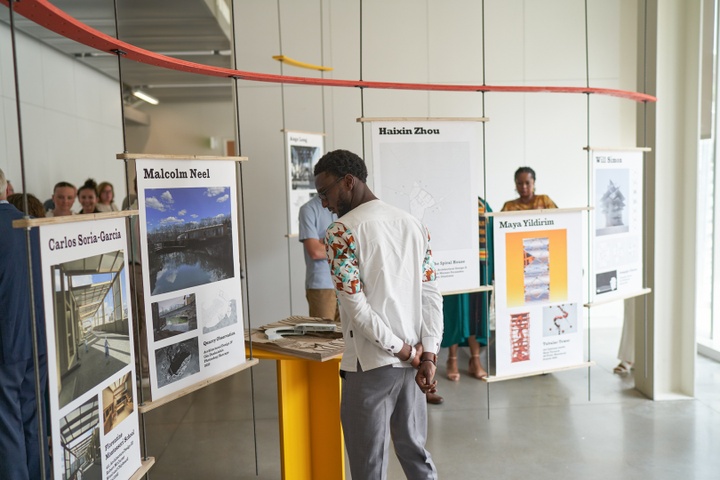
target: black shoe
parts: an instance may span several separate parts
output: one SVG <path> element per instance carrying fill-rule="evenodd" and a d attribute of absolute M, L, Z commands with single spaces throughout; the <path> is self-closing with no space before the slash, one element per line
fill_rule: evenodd
<path fill-rule="evenodd" d="M 443 403 L 444 401 L 443 397 L 435 393 L 426 393 L 426 399 L 428 404 L 438 405 Z"/>

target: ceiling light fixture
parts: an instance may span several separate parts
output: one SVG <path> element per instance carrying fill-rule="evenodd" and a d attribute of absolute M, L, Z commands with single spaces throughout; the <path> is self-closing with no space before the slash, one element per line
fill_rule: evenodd
<path fill-rule="evenodd" d="M 156 98 L 146 93 L 139 89 L 133 89 L 132 92 L 133 96 L 134 96 L 144 101 L 153 105 L 158 105 L 160 101 Z"/>

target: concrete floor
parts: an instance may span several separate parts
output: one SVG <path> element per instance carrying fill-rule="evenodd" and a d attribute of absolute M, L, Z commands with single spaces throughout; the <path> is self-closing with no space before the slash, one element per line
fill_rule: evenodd
<path fill-rule="evenodd" d="M 590 369 L 591 384 L 588 388 L 588 369 L 582 369 L 495 383 L 489 385 L 465 375 L 469 354 L 461 349 L 459 360 L 462 377 L 457 384 L 444 378 L 446 351 L 441 352 L 439 367 L 439 386 L 446 403 L 429 407 L 429 448 L 442 479 L 490 478 L 495 479 L 674 479 L 720 479 L 720 364 L 699 356 L 697 360 L 696 399 L 656 402 L 650 401 L 634 390 L 632 377 L 622 378 L 612 373 L 620 332 L 620 328 L 599 328 L 592 331 L 592 352 L 597 365 Z M 280 479 L 277 403 L 274 362 L 262 361 L 254 369 L 256 427 L 252 421 L 251 373 L 246 371 L 152 411 L 145 416 L 149 455 L 157 458 L 149 476 L 152 480 L 209 478 L 271 480 Z M 388 479 L 405 478 L 393 454 Z M 257 439 L 257 477 L 254 435 Z"/>

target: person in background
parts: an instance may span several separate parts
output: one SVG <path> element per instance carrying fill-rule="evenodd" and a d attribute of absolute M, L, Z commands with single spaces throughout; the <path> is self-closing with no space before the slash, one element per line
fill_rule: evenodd
<path fill-rule="evenodd" d="M 482 367 L 480 356 L 481 346 L 486 346 L 488 341 L 489 292 L 478 292 L 444 296 L 443 303 L 444 329 L 442 347 L 449 347 L 446 369 L 447 378 L 452 381 L 459 381 L 460 377 L 457 361 L 459 346 L 468 345 L 471 354 L 468 367 L 468 374 L 477 379 L 481 379 L 487 376 L 487 371 Z M 493 276 L 492 253 L 492 230 L 487 228 L 489 219 L 485 216 L 485 212 L 492 212 L 491 208 L 482 198 L 478 198 L 478 222 L 479 244 L 480 279 L 482 286 L 491 284 Z"/>
<path fill-rule="evenodd" d="M 97 185 L 95 181 L 91 179 L 87 179 L 85 183 L 78 189 L 78 198 L 83 208 L 77 213 L 82 214 L 100 213 L 97 207 L 98 198 L 97 191 Z"/>
<path fill-rule="evenodd" d="M 38 479 L 42 477 L 41 458 L 45 461 L 45 478 L 50 478 L 50 463 L 46 448 L 41 449 L 38 434 L 38 409 L 46 416 L 47 359 L 41 274 L 38 229 L 31 229 L 31 252 L 27 250 L 26 230 L 12 227 L 13 220 L 21 219 L 25 216 L 6 200 L 7 185 L 4 172 L 0 169 L 0 479 Z M 36 396 L 35 365 L 33 351 L 32 313 L 34 308 L 37 330 L 37 350 L 40 387 L 39 406 Z M 33 302 L 30 293 L 30 272 L 28 268 L 28 253 L 32 256 Z"/>
<path fill-rule="evenodd" d="M 71 210 L 77 195 L 77 191 L 74 185 L 64 181 L 55 184 L 52 199 L 54 208 L 46 213 L 46 217 L 55 217 L 72 215 L 75 214 Z"/>
<path fill-rule="evenodd" d="M 325 243 L 325 231 L 338 217 L 322 206 L 320 198 L 316 195 L 303 205 L 299 211 L 299 241 L 303 243 L 306 269 L 305 285 L 310 317 L 316 317 L 340 321 L 336 295 L 327 258 Z"/>
<path fill-rule="evenodd" d="M 99 199 L 96 206 L 97 210 L 101 212 L 109 212 L 118 211 L 118 208 L 114 202 L 114 188 L 112 184 L 108 182 L 101 182 L 98 187 L 98 191 Z"/>
<path fill-rule="evenodd" d="M 619 364 L 613 369 L 613 373 L 623 376 L 627 375 L 634 369 L 635 353 L 635 298 L 624 299 L 624 317 L 620 343 L 618 353 Z"/>
<path fill-rule="evenodd" d="M 427 228 L 412 215 L 378 200 L 366 184 L 367 168 L 360 156 L 345 150 L 335 150 L 324 155 L 314 167 L 315 185 L 323 206 L 340 217 L 326 231 L 327 254 L 339 300 L 345 348 L 340 367 L 342 382 L 341 419 L 352 479 L 386 479 L 391 435 L 396 455 L 408 479 L 437 479 L 437 471 L 430 454 L 425 447 L 427 432 L 426 392 L 434 390 L 437 354 L 442 337 L 442 298 L 438 288 Z"/>
<path fill-rule="evenodd" d="M 556 204 L 546 195 L 539 195 L 535 193 L 535 187 L 536 175 L 534 170 L 529 167 L 521 167 L 516 170 L 514 177 L 516 190 L 519 195 L 517 199 L 505 202 L 501 211 L 537 210 L 535 209 L 551 209 L 558 208 Z"/>
<path fill-rule="evenodd" d="M 138 202 L 137 176 L 134 176 L 133 183 L 134 191 L 130 191 L 127 196 L 123 199 L 121 209 L 124 210 L 128 210 L 133 209 L 132 205 L 135 205 L 135 209 L 137 208 Z M 128 176 L 132 173 L 128 172 Z M 133 172 L 132 175 L 136 175 Z"/>
<path fill-rule="evenodd" d="M 49 212 L 55 208 L 55 204 L 53 200 L 51 195 L 51 198 L 48 199 L 43 202 L 43 207 L 45 211 L 45 212 Z"/>
<path fill-rule="evenodd" d="M 38 198 L 31 194 L 27 194 L 27 198 L 28 210 L 27 214 L 36 218 L 44 218 L 46 215 L 43 205 Z M 24 212 L 24 194 L 14 194 L 7 197 L 7 201 L 18 209 L 19 211 Z"/>

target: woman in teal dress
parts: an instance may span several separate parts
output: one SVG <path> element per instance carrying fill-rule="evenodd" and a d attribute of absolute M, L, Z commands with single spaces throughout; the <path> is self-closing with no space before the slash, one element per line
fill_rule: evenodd
<path fill-rule="evenodd" d="M 488 336 L 489 292 L 476 292 L 444 296 L 443 302 L 444 328 L 443 338 L 441 346 L 449 348 L 446 370 L 447 378 L 452 381 L 459 381 L 460 376 L 457 363 L 457 354 L 459 346 L 469 346 L 471 355 L 468 368 L 469 374 L 475 378 L 481 379 L 488 375 L 480 361 L 480 347 L 488 344 Z M 479 253 L 480 269 L 480 285 L 490 285 L 493 279 L 492 252 L 492 229 L 487 229 L 490 219 L 483 215 L 487 212 L 492 212 L 491 208 L 482 198 L 478 198 Z"/>

